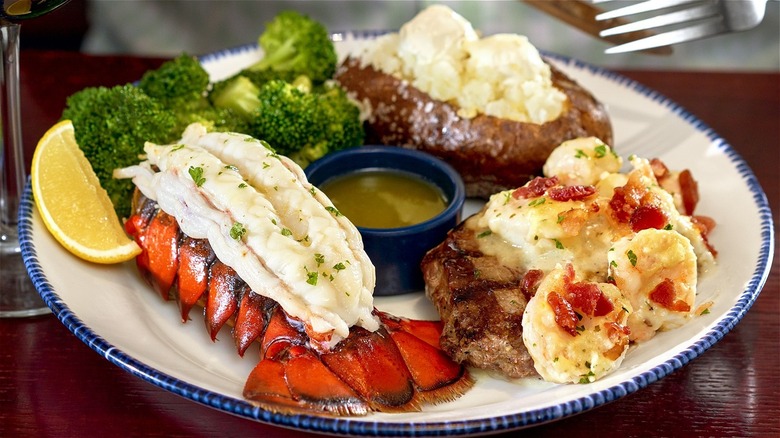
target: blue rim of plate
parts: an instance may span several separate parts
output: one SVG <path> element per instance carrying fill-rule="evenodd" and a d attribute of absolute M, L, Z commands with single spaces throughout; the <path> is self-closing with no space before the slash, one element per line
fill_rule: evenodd
<path fill-rule="evenodd" d="M 734 306 L 717 323 L 711 331 L 698 339 L 686 349 L 650 370 L 612 387 L 553 406 L 498 417 L 459 421 L 412 423 L 395 423 L 367 420 L 363 418 L 345 418 L 297 414 L 291 415 L 274 413 L 260 408 L 246 401 L 223 395 L 180 380 L 157 370 L 132 357 L 108 342 L 80 320 L 61 299 L 48 281 L 38 259 L 33 240 L 33 212 L 35 208 L 29 181 L 26 185 L 19 207 L 19 234 L 22 256 L 30 278 L 46 304 L 63 324 L 79 339 L 111 363 L 132 374 L 163 389 L 209 407 L 249 419 L 274 425 L 298 429 L 302 431 L 354 436 L 466 436 L 510 431 L 543 424 L 575 415 L 616 400 L 643 388 L 682 367 L 715 344 L 738 323 L 754 303 L 767 279 L 774 251 L 774 232 L 772 215 L 767 198 L 750 167 L 731 146 L 708 126 L 683 108 L 657 92 L 615 72 L 561 55 L 543 52 L 544 56 L 609 79 L 664 106 L 702 133 L 726 155 L 750 190 L 760 218 L 761 246 L 756 267 Z M 257 49 L 250 44 L 205 55 L 200 58 L 203 63 Z M 382 30 L 352 33 L 357 39 L 380 35 Z"/>

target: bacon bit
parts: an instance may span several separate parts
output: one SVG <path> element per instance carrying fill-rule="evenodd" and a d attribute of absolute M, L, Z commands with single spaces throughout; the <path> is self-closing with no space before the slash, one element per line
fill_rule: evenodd
<path fill-rule="evenodd" d="M 718 253 L 715 249 L 710 243 L 708 239 L 709 232 L 711 232 L 716 226 L 716 222 L 711 218 L 707 216 L 700 216 L 691 216 L 691 220 L 693 224 L 700 232 L 705 245 L 712 254 L 713 256 L 717 256 Z"/>
<path fill-rule="evenodd" d="M 561 186 L 551 187 L 547 192 L 550 199 L 561 202 L 584 199 L 596 193 L 596 187 L 591 185 L 586 186 L 584 185 L 574 185 L 570 186 Z"/>
<path fill-rule="evenodd" d="M 706 235 L 710 233 L 717 225 L 714 219 L 711 218 L 711 217 L 699 215 L 695 215 L 691 217 L 691 219 L 694 225 L 699 229 L 701 233 Z"/>
<path fill-rule="evenodd" d="M 574 236 L 578 235 L 581 229 L 588 219 L 588 211 L 582 209 L 576 208 L 567 211 L 560 214 L 559 223 L 563 231 L 569 236 Z"/>
<path fill-rule="evenodd" d="M 675 287 L 673 282 L 670 278 L 666 278 L 657 285 L 649 295 L 649 298 L 663 307 L 669 310 L 680 312 L 686 312 L 690 311 L 690 305 L 684 301 L 675 299 L 676 295 Z"/>
<path fill-rule="evenodd" d="M 654 158 L 650 160 L 650 165 L 654 175 L 659 181 L 665 177 L 669 175 L 669 170 L 665 163 L 658 158 Z"/>
<path fill-rule="evenodd" d="M 699 200 L 698 183 L 693 177 L 691 173 L 687 168 L 680 173 L 678 177 L 684 209 L 686 215 L 692 215 Z"/>
<path fill-rule="evenodd" d="M 628 183 L 622 187 L 616 187 L 610 200 L 609 205 L 616 219 L 620 222 L 629 224 L 635 233 L 644 229 L 652 228 L 661 229 L 668 224 L 669 219 L 664 211 L 659 206 L 659 199 L 656 195 L 639 184 L 637 180 L 633 179 L 629 179 Z"/>
<path fill-rule="evenodd" d="M 564 284 L 568 287 L 569 284 L 574 280 L 575 274 L 574 268 L 572 264 L 568 263 L 565 267 L 565 271 L 562 279 L 563 279 Z"/>
<path fill-rule="evenodd" d="M 619 222 L 628 223 L 633 212 L 640 203 L 641 195 L 640 197 L 637 190 L 632 190 L 631 187 L 624 186 L 622 187 L 616 187 L 614 190 L 613 195 L 609 202 L 609 205 L 613 211 L 616 218 Z"/>
<path fill-rule="evenodd" d="M 593 316 L 596 306 L 601 294 L 601 291 L 596 284 L 592 283 L 579 282 L 567 285 L 566 291 L 567 295 L 566 297 L 573 307 L 578 309 L 588 316 Z"/>
<path fill-rule="evenodd" d="M 556 292 L 550 292 L 547 297 L 547 303 L 551 306 L 555 316 L 555 320 L 559 327 L 572 336 L 577 336 L 578 332 L 576 327 L 579 320 L 570 303 L 564 299 L 561 295 Z"/>
<path fill-rule="evenodd" d="M 566 290 L 567 294 L 567 298 L 573 307 L 581 311 L 588 316 L 605 316 L 614 310 L 614 307 L 610 300 L 605 296 L 597 284 L 593 283 L 579 282 L 568 285 Z"/>
<path fill-rule="evenodd" d="M 528 301 L 529 299 L 535 295 L 539 285 L 544 276 L 544 271 L 537 269 L 530 269 L 524 276 L 521 282 L 521 291 Z"/>
<path fill-rule="evenodd" d="M 633 231 L 638 232 L 642 230 L 651 228 L 662 229 L 665 225 L 669 223 L 669 219 L 664 211 L 656 205 L 639 205 L 630 216 L 629 223 Z"/>
<path fill-rule="evenodd" d="M 618 359 L 625 349 L 625 347 L 629 341 L 630 329 L 629 327 L 621 325 L 612 321 L 607 321 L 604 325 L 609 338 L 615 345 L 608 351 L 604 352 L 604 356 L 613 361 Z"/>
<path fill-rule="evenodd" d="M 547 189 L 558 184 L 558 179 L 554 176 L 549 178 L 541 177 L 537 177 L 530 181 L 525 185 L 515 190 L 511 195 L 516 199 L 524 198 L 526 199 L 535 198 L 543 195 Z"/>

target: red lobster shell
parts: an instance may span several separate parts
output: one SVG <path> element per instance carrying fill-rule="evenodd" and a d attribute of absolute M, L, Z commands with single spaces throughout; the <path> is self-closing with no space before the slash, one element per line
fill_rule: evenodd
<path fill-rule="evenodd" d="M 381 321 L 380 329 L 374 332 L 355 326 L 350 329 L 350 335 L 328 350 L 315 349 L 302 322 L 288 315 L 275 301 L 252 291 L 233 269 L 219 261 L 205 239 L 194 239 L 182 234 L 174 217 L 160 210 L 156 204 L 136 191 L 133 214 L 126 223 L 126 231 L 135 238 L 143 250 L 136 260 L 139 270 L 146 281 L 165 299 L 178 301 L 183 322 L 188 321 L 190 310 L 197 304 L 203 306 L 207 329 L 213 341 L 225 324 L 231 325 L 238 353 L 241 357 L 254 341 L 260 342 L 260 361 L 250 374 L 243 390 L 244 397 L 268 410 L 289 413 L 305 411 L 337 415 L 364 415 L 372 411 L 401 412 L 420 410 L 422 404 L 450 401 L 460 396 L 474 384 L 465 367 L 452 361 L 440 348 L 439 343 L 442 327 L 440 322 L 412 320 L 393 316 L 375 309 L 374 313 Z"/>

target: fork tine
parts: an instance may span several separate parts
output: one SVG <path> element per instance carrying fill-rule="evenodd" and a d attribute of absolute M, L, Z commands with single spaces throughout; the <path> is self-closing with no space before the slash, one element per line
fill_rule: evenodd
<path fill-rule="evenodd" d="M 627 6 L 602 13 L 596 16 L 596 20 L 600 21 L 608 19 L 622 17 L 668 8 L 701 1 L 702 0 L 649 0 L 644 2 Z"/>
<path fill-rule="evenodd" d="M 600 36 L 608 36 L 660 27 L 713 17 L 720 16 L 720 8 L 715 4 L 708 4 L 697 6 L 691 8 L 657 16 L 650 18 L 606 29 L 600 32 Z"/>
<path fill-rule="evenodd" d="M 713 21 L 700 24 L 683 29 L 676 30 L 656 35 L 606 49 L 604 53 L 612 54 L 643 50 L 685 42 L 700 39 L 727 32 L 729 30 L 722 20 L 720 21 Z"/>

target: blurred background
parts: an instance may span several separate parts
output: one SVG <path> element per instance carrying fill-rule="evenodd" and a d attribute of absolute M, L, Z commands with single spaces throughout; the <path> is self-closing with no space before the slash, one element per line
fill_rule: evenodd
<path fill-rule="evenodd" d="M 72 50 L 95 54 L 132 54 L 163 57 L 172 57 L 183 52 L 198 55 L 255 42 L 266 22 L 284 9 L 295 9 L 311 16 L 326 25 L 331 31 L 354 30 L 396 30 L 423 8 L 434 3 L 446 4 L 469 20 L 475 28 L 485 34 L 508 32 L 526 35 L 538 49 L 573 57 L 599 66 L 621 68 L 635 67 L 665 69 L 751 71 L 780 71 L 780 1 L 770 0 L 767 5 L 766 17 L 760 26 L 754 29 L 674 46 L 674 53 L 668 57 L 634 53 L 607 55 L 602 53 L 609 45 L 542 13 L 518 0 L 407 1 L 331 0 L 304 1 L 248 0 L 73 0 L 59 10 L 43 18 L 26 23 L 23 29 L 22 50 L 37 49 Z M 623 0 L 616 2 L 623 6 L 637 1 Z"/>

